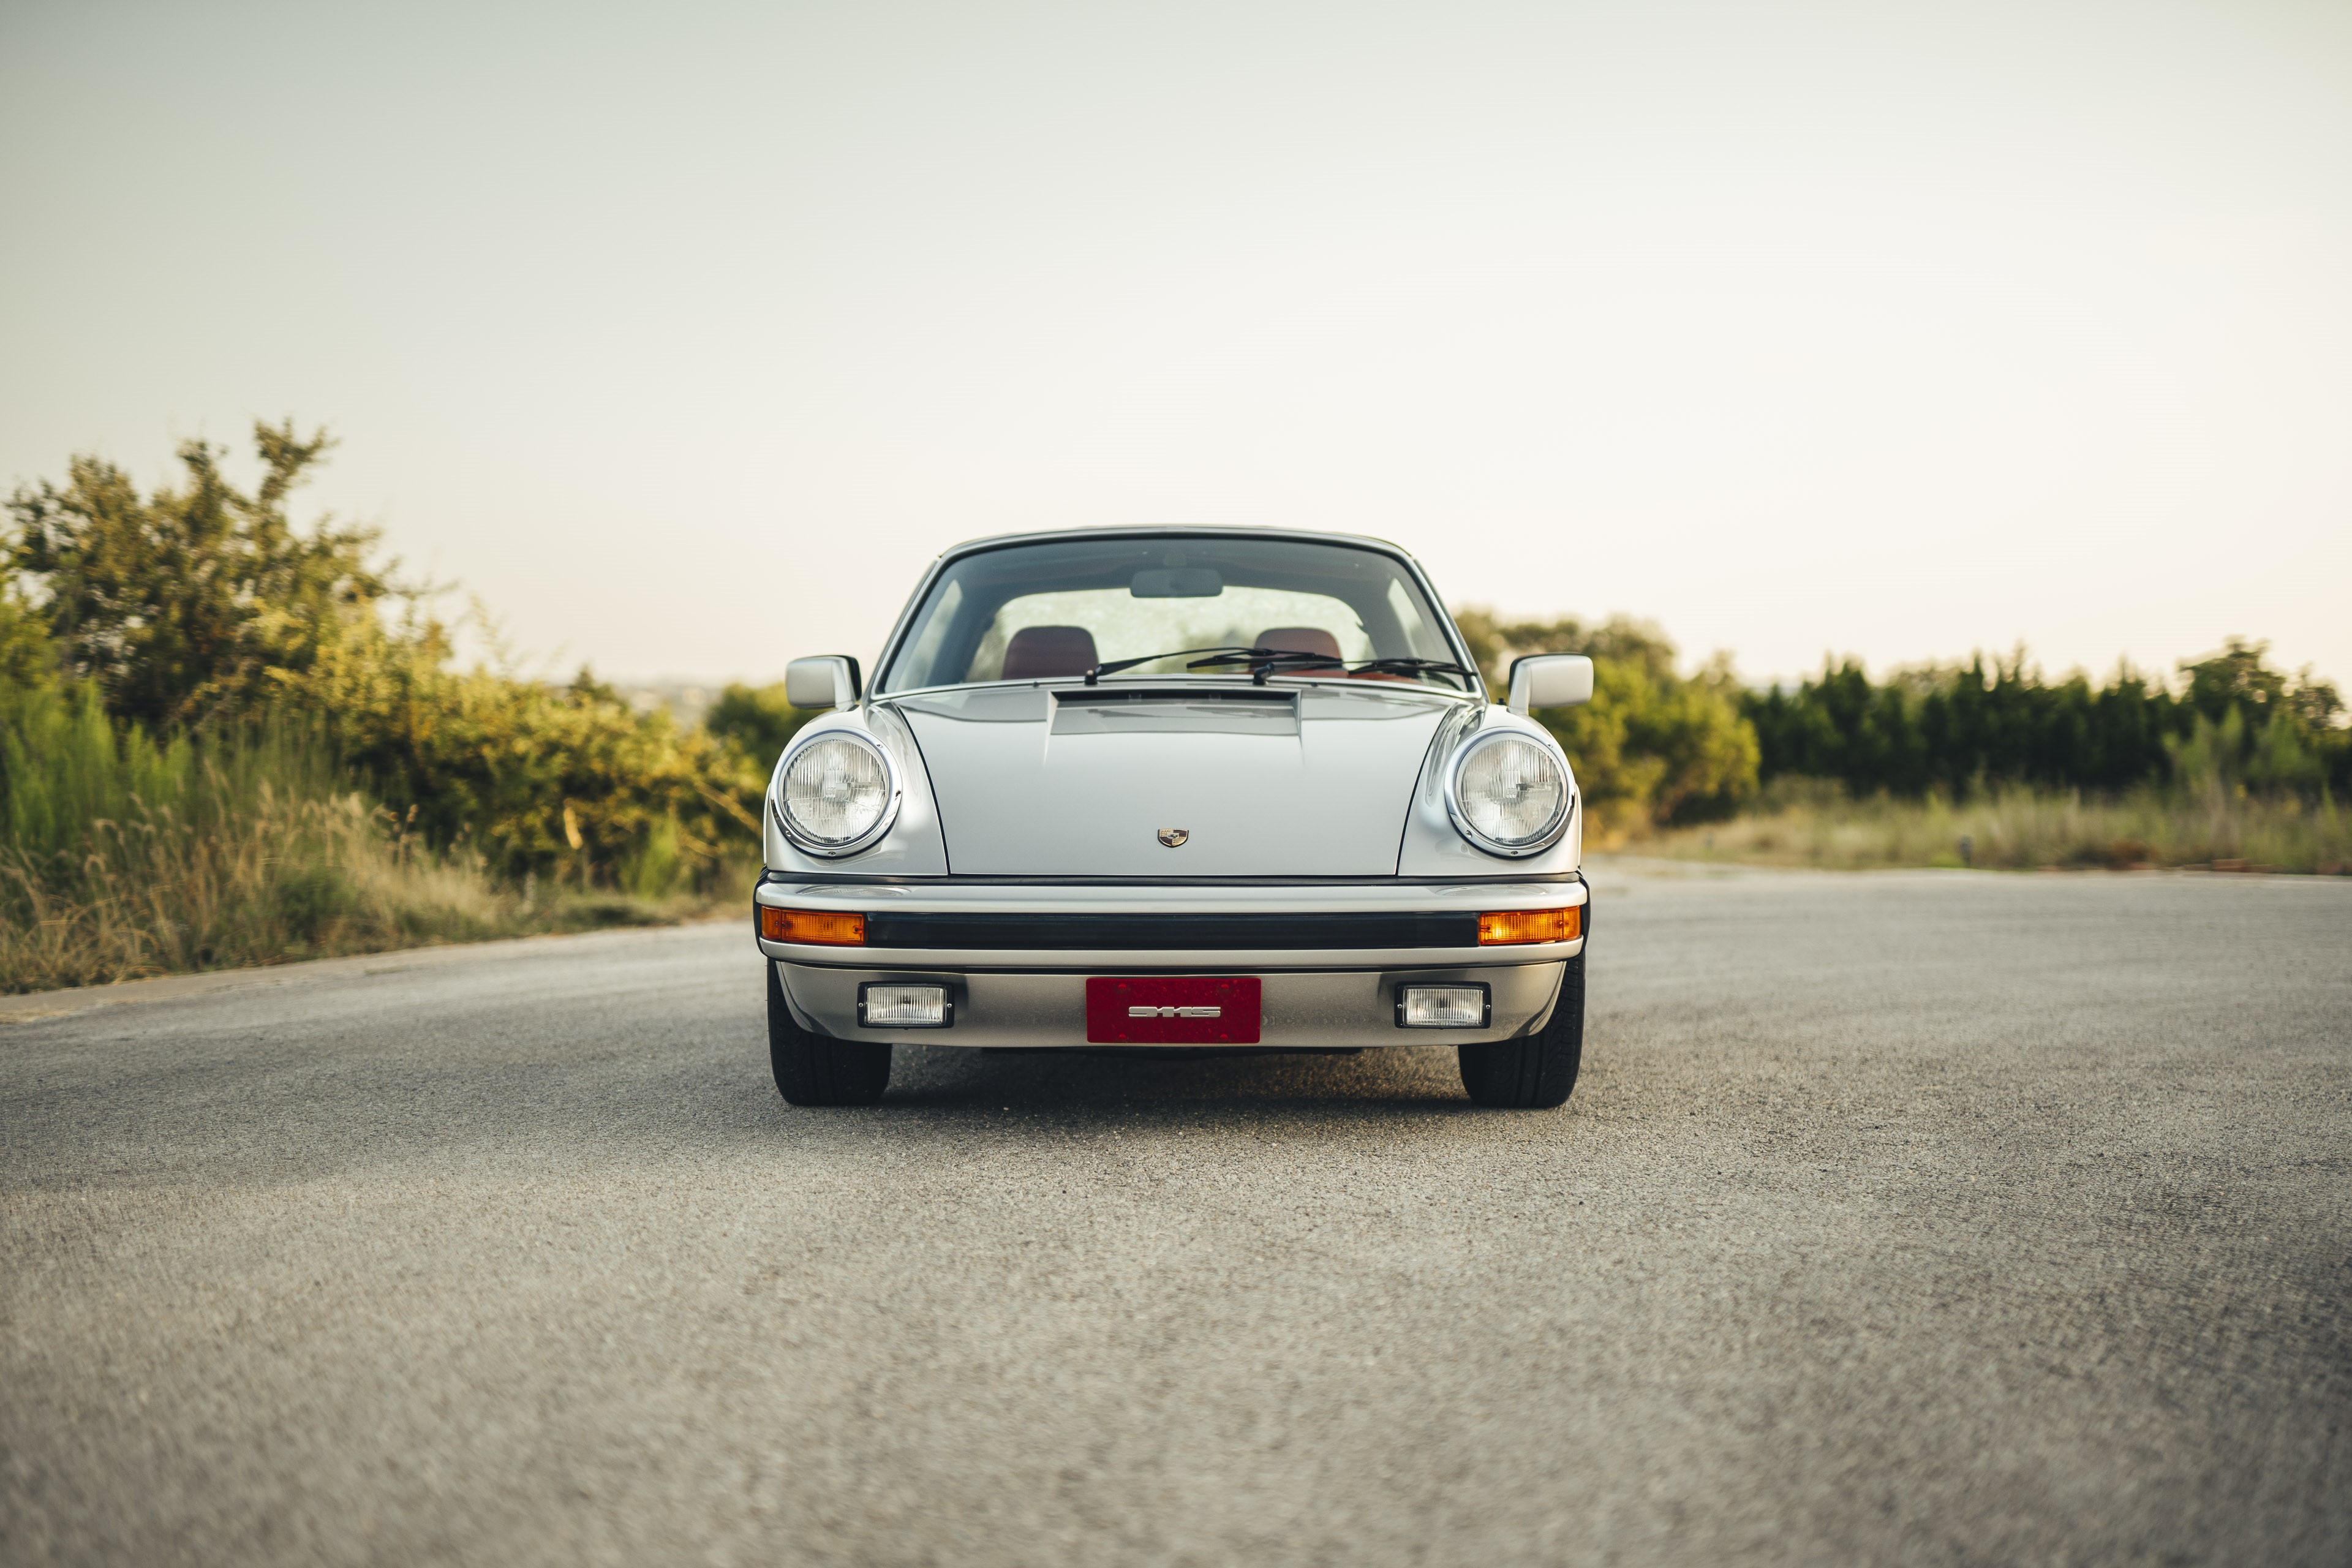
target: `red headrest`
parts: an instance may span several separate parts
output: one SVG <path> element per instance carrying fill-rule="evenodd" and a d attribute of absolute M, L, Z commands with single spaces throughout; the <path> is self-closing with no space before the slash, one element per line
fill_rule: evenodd
<path fill-rule="evenodd" d="M 1316 627 L 1290 626 L 1271 628 L 1259 633 L 1255 646 L 1273 650 L 1328 655 L 1335 664 L 1339 662 L 1340 649 L 1336 637 L 1328 630 Z"/>
<path fill-rule="evenodd" d="M 1098 662 L 1093 636 L 1084 627 L 1062 626 L 1026 626 L 1014 634 L 1006 646 L 1001 678 L 1007 679 L 1054 679 L 1082 676 Z"/>

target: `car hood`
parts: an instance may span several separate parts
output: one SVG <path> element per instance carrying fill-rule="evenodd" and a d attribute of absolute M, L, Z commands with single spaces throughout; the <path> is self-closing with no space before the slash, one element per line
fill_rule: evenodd
<path fill-rule="evenodd" d="M 1393 875 L 1416 783 L 1436 730 L 1461 702 L 1409 686 L 1257 688 L 1235 683 L 1232 688 L 982 688 L 893 700 L 916 736 L 938 806 L 951 872 L 961 875 L 1247 877 Z"/>

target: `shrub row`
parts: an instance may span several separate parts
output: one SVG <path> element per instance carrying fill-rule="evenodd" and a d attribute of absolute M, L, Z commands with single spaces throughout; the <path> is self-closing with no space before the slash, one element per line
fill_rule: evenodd
<path fill-rule="evenodd" d="M 17 491 L 0 574 L 0 700 L 24 711 L 32 693 L 53 691 L 89 724 L 110 724 L 126 758 L 153 735 L 162 748 L 215 749 L 277 715 L 295 715 L 346 775 L 436 851 L 465 850 L 499 878 L 619 888 L 651 896 L 708 883 L 757 851 L 757 816 L 776 703 L 763 693 L 731 690 L 718 726 L 682 729 L 664 711 L 639 713 L 587 673 L 556 685 L 488 665 L 459 669 L 451 658 L 452 633 L 377 555 L 375 532 L 327 519 L 304 531 L 289 521 L 287 500 L 330 448 L 324 435 L 300 438 L 290 423 L 255 429 L 264 479 L 248 495 L 223 476 L 220 449 L 194 441 L 180 448 L 183 481 L 144 495 L 112 464 L 78 457 L 63 487 L 45 483 Z M 89 820 L 73 802 L 24 807 L 68 824 Z M 13 795 L 28 787 L 12 768 L 0 785 Z M 66 847 L 50 827 L 40 840 L 50 853 Z M 125 785 L 152 802 L 153 786 Z"/>
<path fill-rule="evenodd" d="M 2002 660 L 1901 670 L 1874 684 L 1852 659 L 1827 664 L 1820 676 L 1790 689 L 1740 695 L 1740 710 L 1758 736 L 1760 780 L 1792 776 L 1835 780 L 1854 795 L 1957 795 L 2006 784 L 2112 794 L 2176 781 L 2201 793 L 2214 787 L 2311 799 L 2352 789 L 2352 733 L 2339 724 L 2344 707 L 2335 688 L 2306 671 L 2293 678 L 2269 667 L 2265 645 L 2232 638 L 2219 655 L 2181 664 L 2179 689 L 2125 668 L 2101 686 L 2078 674 L 2055 682 L 2043 679 L 2021 652 Z"/>

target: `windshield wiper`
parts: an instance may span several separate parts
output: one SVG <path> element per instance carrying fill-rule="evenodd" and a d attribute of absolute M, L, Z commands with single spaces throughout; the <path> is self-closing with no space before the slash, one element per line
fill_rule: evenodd
<path fill-rule="evenodd" d="M 1454 662 L 1416 658 L 1391 658 L 1375 659 L 1350 667 L 1350 673 L 1391 673 L 1411 675 L 1435 673 L 1476 678 L 1479 672 Z"/>
<path fill-rule="evenodd" d="M 1188 668 L 1202 668 L 1244 662 L 1253 665 L 1253 681 L 1263 686 L 1278 666 L 1344 668 L 1343 662 L 1332 656 L 1305 650 L 1268 648 L 1255 647 L 1217 653 L 1213 657 L 1190 661 Z"/>
<path fill-rule="evenodd" d="M 1255 684 L 1265 685 L 1271 674 L 1283 668 L 1301 669 L 1328 668 L 1349 674 L 1383 673 L 1407 675 L 1450 674 L 1475 678 L 1478 672 L 1450 661 L 1412 658 L 1378 658 L 1350 665 L 1333 656 L 1310 651 L 1234 645 L 1178 650 L 1097 664 L 1086 674 L 1085 685 L 1097 685 L 1098 678 L 1162 659 L 1198 654 L 1210 656 L 1189 661 L 1188 670 L 1248 663 Z"/>
<path fill-rule="evenodd" d="M 1096 685 L 1100 676 L 1122 671 L 1162 659 L 1181 657 L 1190 654 L 1232 653 L 1236 654 L 1264 654 L 1272 651 L 1236 645 L 1214 645 L 1214 646 L 1177 650 L 1097 664 L 1088 669 L 1084 678 L 1084 684 L 1090 686 Z"/>
<path fill-rule="evenodd" d="M 1188 668 L 1200 668 L 1246 661 L 1254 665 L 1254 680 L 1261 685 L 1280 667 L 1302 670 L 1320 668 L 1339 670 L 1349 676 L 1364 674 L 1397 674 L 1402 675 L 1450 674 L 1475 678 L 1478 672 L 1451 661 L 1400 657 L 1348 663 L 1328 655 L 1302 650 L 1276 650 L 1255 648 L 1227 653 L 1192 662 Z"/>

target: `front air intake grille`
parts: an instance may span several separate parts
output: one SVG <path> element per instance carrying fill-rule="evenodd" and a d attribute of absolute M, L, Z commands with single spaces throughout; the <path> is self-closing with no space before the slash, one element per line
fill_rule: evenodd
<path fill-rule="evenodd" d="M 866 917 L 868 946 L 897 949 L 1029 950 L 1255 950 L 1475 948 L 1478 945 L 1478 916 L 1474 912 L 1382 912 L 1307 914 L 1156 914 L 1125 915 L 875 912 Z"/>

